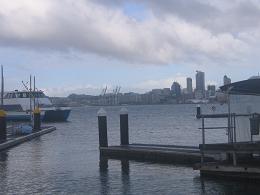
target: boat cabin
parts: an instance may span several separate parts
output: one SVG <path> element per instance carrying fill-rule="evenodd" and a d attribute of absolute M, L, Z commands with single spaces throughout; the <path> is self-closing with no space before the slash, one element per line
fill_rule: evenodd
<path fill-rule="evenodd" d="M 14 90 L 16 91 L 7 92 L 5 93 L 4 98 L 4 109 L 7 111 L 27 111 L 31 109 L 31 105 L 35 104 L 42 108 L 52 107 L 53 106 L 49 98 L 41 91 L 22 91 Z"/>
<path fill-rule="evenodd" d="M 221 87 L 221 90 L 229 96 L 229 104 L 230 112 L 236 118 L 230 125 L 236 127 L 232 127 L 235 132 L 236 139 L 235 141 L 239 142 L 256 141 L 260 141 L 259 129 L 260 119 L 260 77 L 253 77 L 243 81 L 237 82 L 227 85 Z"/>
<path fill-rule="evenodd" d="M 7 92 L 4 96 L 5 99 L 20 98 L 30 98 L 31 95 L 31 98 L 42 98 L 46 97 L 44 93 L 41 91 L 34 92 L 32 91 L 33 92 L 25 91 L 20 91 L 16 90 L 12 92 Z"/>

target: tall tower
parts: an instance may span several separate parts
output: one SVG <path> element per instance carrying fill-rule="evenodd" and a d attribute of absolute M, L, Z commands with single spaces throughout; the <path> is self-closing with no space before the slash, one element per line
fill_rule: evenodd
<path fill-rule="evenodd" d="M 192 89 L 192 79 L 188 77 L 186 80 L 187 84 L 187 92 L 188 94 L 192 94 L 193 90 Z"/>
<path fill-rule="evenodd" d="M 206 97 L 205 96 L 205 73 L 201 71 L 196 71 L 196 92 L 201 95 L 202 98 Z"/>
<path fill-rule="evenodd" d="M 173 94 L 177 97 L 180 97 L 181 95 L 181 88 L 179 83 L 177 82 L 173 82 L 172 87 L 171 85 L 171 90 Z"/>

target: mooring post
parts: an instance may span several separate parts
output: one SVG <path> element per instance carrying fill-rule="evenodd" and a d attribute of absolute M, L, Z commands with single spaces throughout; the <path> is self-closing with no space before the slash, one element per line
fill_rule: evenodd
<path fill-rule="evenodd" d="M 106 111 L 102 108 L 98 111 L 97 116 L 98 114 L 98 121 L 99 137 L 99 147 L 108 147 L 107 129 L 107 115 Z"/>
<path fill-rule="evenodd" d="M 41 130 L 41 112 L 38 106 L 33 112 L 33 119 L 34 123 L 33 128 L 34 131 L 38 131 Z"/>
<path fill-rule="evenodd" d="M 128 110 L 126 108 L 122 108 L 120 111 L 120 137 L 121 145 L 129 145 L 129 132 L 128 115 Z"/>
<path fill-rule="evenodd" d="M 6 123 L 6 113 L 5 111 L 1 109 L 0 112 L 0 142 L 2 142 L 6 141 L 7 136 Z"/>
<path fill-rule="evenodd" d="M 197 105 L 196 110 L 197 111 L 196 116 L 197 119 L 201 118 L 201 109 L 200 105 Z"/>

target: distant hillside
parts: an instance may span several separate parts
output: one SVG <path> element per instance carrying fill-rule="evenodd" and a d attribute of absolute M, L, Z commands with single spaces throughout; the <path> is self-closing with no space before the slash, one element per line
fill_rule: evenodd
<path fill-rule="evenodd" d="M 93 103 L 97 98 L 98 97 L 94 96 L 83 94 L 71 94 L 67 97 L 52 97 L 50 98 L 53 104 L 57 106 L 68 106 L 75 107 L 87 105 L 94 105 Z"/>

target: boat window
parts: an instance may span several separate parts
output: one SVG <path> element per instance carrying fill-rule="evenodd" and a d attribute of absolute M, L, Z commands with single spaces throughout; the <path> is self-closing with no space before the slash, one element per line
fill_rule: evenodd
<path fill-rule="evenodd" d="M 42 93 L 44 92 L 35 92 L 34 95 L 36 98 L 44 98 L 46 96 Z"/>
<path fill-rule="evenodd" d="M 12 98 L 16 98 L 16 94 L 14 93 L 12 93 Z"/>

